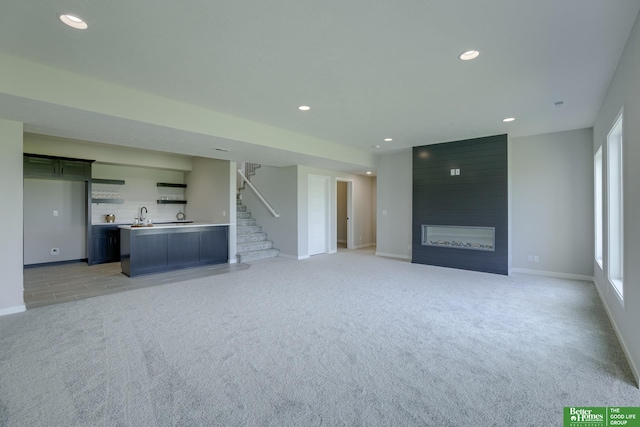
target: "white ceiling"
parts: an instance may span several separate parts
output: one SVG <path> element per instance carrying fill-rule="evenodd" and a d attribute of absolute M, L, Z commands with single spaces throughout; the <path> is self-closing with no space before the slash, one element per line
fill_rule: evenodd
<path fill-rule="evenodd" d="M 3 0 L 0 18 L 0 52 L 138 90 L 368 152 L 383 152 L 419 145 L 503 133 L 520 136 L 582 128 L 592 126 L 640 6 L 639 0 L 464 0 L 448 1 L 410 0 L 319 0 L 168 1 L 164 0 L 55 0 L 43 1 Z M 167 150 L 172 145 L 165 140 L 175 138 L 181 142 L 174 152 L 259 162 L 278 165 L 295 162 L 326 167 L 337 166 L 318 157 L 274 151 L 222 140 L 235 150 L 225 156 L 202 151 L 202 134 L 173 131 L 106 115 L 64 111 L 64 107 L 41 104 L 0 93 L 0 116 L 24 121 L 26 131 L 100 142 Z M 75 13 L 88 21 L 89 29 L 81 32 L 62 25 L 55 16 L 60 12 Z M 482 54 L 475 61 L 461 62 L 456 56 L 467 49 L 478 49 Z M 313 108 L 305 114 L 296 109 L 303 103 Z M 516 116 L 516 121 L 506 125 L 501 119 Z M 381 141 L 388 136 L 395 138 L 391 144 Z M 554 101 L 564 101 L 562 108 L 554 107 Z"/>

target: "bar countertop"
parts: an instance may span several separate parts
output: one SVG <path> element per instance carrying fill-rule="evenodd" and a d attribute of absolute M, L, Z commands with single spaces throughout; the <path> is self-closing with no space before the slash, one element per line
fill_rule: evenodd
<path fill-rule="evenodd" d="M 200 222 L 191 222 L 187 223 L 172 223 L 154 224 L 151 226 L 145 226 L 123 225 L 119 225 L 119 228 L 123 229 L 136 230 L 142 230 L 164 228 L 177 228 L 200 227 L 230 226 L 230 223 L 222 223 Z"/>

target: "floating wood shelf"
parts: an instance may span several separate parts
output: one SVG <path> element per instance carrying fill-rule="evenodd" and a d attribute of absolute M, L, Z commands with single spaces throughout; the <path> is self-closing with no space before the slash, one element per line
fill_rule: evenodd
<path fill-rule="evenodd" d="M 91 199 L 92 203 L 99 204 L 103 203 L 104 204 L 124 204 L 125 201 L 122 199 L 95 199 L 93 198 Z"/>
<path fill-rule="evenodd" d="M 181 188 L 186 188 L 187 186 L 186 184 L 168 183 L 159 183 L 161 182 L 157 183 L 157 187 L 162 187 Z"/>
<path fill-rule="evenodd" d="M 95 184 L 101 184 L 120 185 L 124 185 L 126 181 L 122 180 L 106 179 L 92 178 L 92 183 Z"/>

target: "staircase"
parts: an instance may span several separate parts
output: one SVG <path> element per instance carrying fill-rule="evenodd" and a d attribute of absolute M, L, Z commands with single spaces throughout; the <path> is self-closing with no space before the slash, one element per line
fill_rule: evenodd
<path fill-rule="evenodd" d="M 242 205 L 240 199 L 238 199 L 236 208 L 237 214 L 237 251 L 236 255 L 238 263 L 258 260 L 268 258 L 277 257 L 279 253 L 278 249 L 273 248 L 273 242 L 267 239 L 267 234 L 262 232 L 262 227 L 258 225 L 256 220 L 251 218 L 251 213 L 246 211 L 246 206 Z"/>

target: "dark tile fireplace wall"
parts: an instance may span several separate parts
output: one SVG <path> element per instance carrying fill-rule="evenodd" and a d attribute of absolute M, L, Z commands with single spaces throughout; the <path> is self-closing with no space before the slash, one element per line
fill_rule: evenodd
<path fill-rule="evenodd" d="M 502 274 L 508 274 L 508 186 L 507 163 L 507 134 L 417 147 L 413 147 L 413 197 L 412 262 L 417 263 Z M 422 246 L 421 227 L 423 225 L 495 227 L 495 251 L 483 251 L 449 247 Z M 451 176 L 451 169 L 459 169 L 459 175 Z"/>

